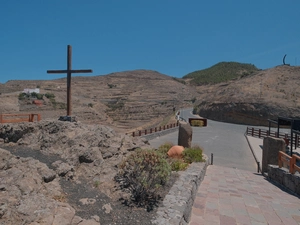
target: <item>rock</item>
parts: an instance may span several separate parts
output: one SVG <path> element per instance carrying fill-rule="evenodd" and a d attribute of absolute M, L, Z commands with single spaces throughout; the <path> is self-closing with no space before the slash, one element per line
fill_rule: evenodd
<path fill-rule="evenodd" d="M 74 171 L 73 166 L 72 166 L 67 163 L 65 163 L 60 160 L 57 161 L 53 163 L 52 164 L 53 167 L 55 167 L 55 170 L 58 175 L 63 177 L 64 176 L 69 172 L 71 171 L 72 172 Z"/>
<path fill-rule="evenodd" d="M 90 220 L 84 220 L 77 225 L 100 225 L 100 223 L 92 219 Z"/>
<path fill-rule="evenodd" d="M 96 201 L 96 199 L 88 198 L 82 198 L 84 199 L 80 199 L 79 202 L 83 205 L 91 205 L 95 203 Z"/>
<path fill-rule="evenodd" d="M 106 204 L 101 208 L 106 211 L 104 212 L 107 213 L 107 214 L 111 212 L 112 208 L 110 204 Z"/>
<path fill-rule="evenodd" d="M 84 125 L 80 123 L 74 123 L 58 121 L 45 120 L 39 122 L 20 124 L 0 124 L 0 138 L 6 139 L 9 144 L 2 144 L 12 149 L 14 153 L 21 156 L 12 155 L 8 150 L 0 149 L 0 223 L 10 225 L 19 224 L 42 225 L 63 224 L 81 225 L 95 224 L 99 225 L 99 217 L 87 218 L 83 219 L 75 215 L 75 209 L 65 201 L 69 199 L 60 185 L 70 181 L 72 184 L 66 183 L 67 188 L 86 183 L 87 186 L 93 186 L 95 180 L 99 181 L 99 187 L 92 189 L 103 193 L 100 193 L 115 199 L 117 195 L 114 178 L 118 170 L 119 163 L 135 149 L 147 146 L 139 137 L 132 138 L 126 135 L 117 134 L 110 127 L 95 125 Z M 98 204 L 95 197 L 90 196 L 82 199 L 78 207 L 85 204 L 89 205 Z M 112 209 L 110 204 L 106 204 L 103 209 L 108 215 Z M 23 158 L 24 154 L 31 157 Z"/>
<path fill-rule="evenodd" d="M 82 163 L 91 163 L 95 161 L 96 160 L 101 161 L 103 160 L 102 155 L 98 147 L 93 147 L 84 152 L 80 155 L 79 156 L 79 162 Z"/>
<path fill-rule="evenodd" d="M 182 146 L 186 148 L 190 148 L 191 146 L 192 140 L 192 136 L 193 132 L 192 127 L 188 123 L 181 121 L 179 123 L 178 143 L 178 145 Z"/>
<path fill-rule="evenodd" d="M 75 210 L 68 204 L 64 203 L 60 203 L 59 207 L 56 210 L 56 211 L 53 222 L 52 224 L 55 225 L 72 224 L 71 223 L 75 215 Z"/>

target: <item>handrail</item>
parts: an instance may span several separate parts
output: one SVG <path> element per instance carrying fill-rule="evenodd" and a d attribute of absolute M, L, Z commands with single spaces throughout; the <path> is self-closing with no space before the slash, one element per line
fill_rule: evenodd
<path fill-rule="evenodd" d="M 142 130 L 134 131 L 130 134 L 134 137 L 137 136 L 141 136 L 154 133 L 165 130 L 173 128 L 179 126 L 179 122 L 175 123 L 174 123 L 166 125 L 153 128 Z"/>
<path fill-rule="evenodd" d="M 294 154 L 291 156 L 290 156 L 285 153 L 281 151 L 279 151 L 278 156 L 278 164 L 279 168 L 283 168 L 282 167 L 289 169 L 289 172 L 292 174 L 294 174 L 297 170 L 300 174 L 300 168 L 297 164 L 297 160 L 300 161 L 300 156 Z"/>
<path fill-rule="evenodd" d="M 247 127 L 246 134 L 247 135 L 260 138 L 264 138 L 269 136 L 272 137 L 283 138 L 285 141 L 287 146 L 288 145 L 289 145 L 291 138 L 289 134 L 281 132 L 273 131 L 271 129 L 270 133 L 269 130 L 258 128 L 251 127 Z M 297 135 L 293 136 L 293 142 L 292 142 L 294 146 L 300 147 L 299 136 L 300 135 Z"/>
<path fill-rule="evenodd" d="M 41 115 L 39 114 L 34 113 L 28 114 L 22 113 L 20 114 L 0 114 L 0 123 L 10 123 L 27 122 L 33 122 L 35 117 L 36 117 L 36 121 L 40 121 L 41 119 Z M 10 119 L 5 118 L 6 117 L 14 117 Z"/>
<path fill-rule="evenodd" d="M 279 151 L 278 154 L 278 164 L 279 168 L 284 167 L 289 169 L 293 166 L 291 166 L 292 160 L 291 161 L 292 157 L 281 151 Z"/>
<path fill-rule="evenodd" d="M 292 169 L 291 173 L 294 174 L 297 170 L 300 174 L 300 166 L 297 165 L 297 160 L 300 161 L 300 156 L 299 156 L 295 154 L 293 154 L 292 159 Z"/>

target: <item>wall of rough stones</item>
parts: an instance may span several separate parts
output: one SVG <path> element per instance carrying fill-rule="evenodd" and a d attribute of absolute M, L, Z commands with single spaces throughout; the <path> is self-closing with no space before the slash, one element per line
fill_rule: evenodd
<path fill-rule="evenodd" d="M 157 215 L 156 219 L 152 223 L 158 225 L 187 225 L 189 222 L 193 204 L 196 196 L 197 190 L 200 184 L 204 178 L 209 161 L 208 156 L 204 155 L 206 161 L 201 163 L 192 163 L 186 171 L 182 171 L 179 178 L 172 187 L 167 196 L 166 195 L 163 202 L 163 206 L 159 207 L 157 211 Z"/>
<path fill-rule="evenodd" d="M 276 165 L 268 165 L 268 179 L 272 180 L 288 189 L 290 192 L 294 193 L 299 196 L 300 196 L 300 173 L 297 172 L 294 174 L 289 173 L 288 169 L 284 168 L 280 168 Z"/>

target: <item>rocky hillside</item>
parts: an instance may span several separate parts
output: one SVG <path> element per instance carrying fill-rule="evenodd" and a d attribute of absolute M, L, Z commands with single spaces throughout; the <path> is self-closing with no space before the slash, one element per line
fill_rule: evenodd
<path fill-rule="evenodd" d="M 239 78 L 239 79 L 212 85 L 198 86 L 197 89 L 201 100 L 196 103 L 195 113 L 199 114 L 204 117 L 220 121 L 238 123 L 257 125 L 267 125 L 267 119 L 275 119 L 279 116 L 292 117 L 300 117 L 300 92 L 299 88 L 300 82 L 300 67 L 296 67 L 283 65 L 269 69 L 256 72 L 249 76 Z"/>
<path fill-rule="evenodd" d="M 136 70 L 109 74 L 104 76 L 72 77 L 72 115 L 76 116 L 79 121 L 91 124 L 101 124 L 108 125 L 120 132 L 130 131 L 136 128 L 144 128 L 158 125 L 165 122 L 165 118 L 174 118 L 174 110 L 184 107 L 192 107 L 192 100 L 194 101 L 198 95 L 195 89 L 187 86 L 166 75 L 161 74 L 155 71 L 141 70 Z M 58 79 L 47 81 L 10 81 L 4 84 L 1 88 L 1 97 L 0 101 L 1 107 L 1 113 L 34 112 L 42 113 L 42 118 L 55 118 L 66 115 L 66 79 Z M 43 97 L 41 106 L 34 105 L 32 98 L 19 100 L 17 96 L 26 88 L 36 88 L 40 88 L 40 93 L 54 95 L 54 98 Z"/>
<path fill-rule="evenodd" d="M 147 128 L 162 125 L 174 117 L 174 110 L 185 107 L 194 107 L 197 114 L 210 119 L 228 122 L 258 125 L 266 125 L 267 119 L 274 118 L 278 116 L 299 117 L 300 113 L 300 91 L 298 91 L 300 71 L 300 67 L 284 65 L 265 70 L 258 70 L 251 64 L 242 65 L 234 63 L 221 63 L 214 66 L 218 73 L 214 78 L 215 82 L 196 86 L 190 84 L 192 78 L 176 79 L 159 73 L 155 71 L 144 70 L 126 71 L 100 76 L 72 77 L 72 98 L 73 108 L 72 115 L 76 116 L 78 120 L 88 124 L 100 124 L 107 125 L 119 132 L 130 132 L 134 130 Z M 66 114 L 66 78 L 54 80 L 44 81 L 10 81 L 0 86 L 1 90 L 0 106 L 0 113 L 35 112 L 41 113 L 43 118 L 56 118 Z M 39 86 L 41 94 L 49 94 L 55 96 L 51 98 L 43 97 L 41 106 L 35 105 L 32 98 L 19 99 L 19 94 L 25 88 L 35 88 Z M 228 71 L 235 71 L 234 79 L 221 82 L 219 78 L 223 73 L 228 75 Z"/>
<path fill-rule="evenodd" d="M 150 221 L 152 214 L 147 213 L 144 209 L 137 209 L 129 213 L 130 209 L 122 205 L 119 199 L 127 194 L 115 188 L 116 184 L 113 178 L 118 173 L 118 166 L 122 160 L 137 148 L 150 148 L 148 144 L 140 139 L 118 134 L 110 128 L 105 126 L 83 124 L 58 121 L 45 120 L 40 122 L 0 125 L 0 224 L 6 225 L 25 224 L 45 225 L 56 224 L 92 225 L 109 224 L 139 224 L 139 220 L 146 218 Z"/>

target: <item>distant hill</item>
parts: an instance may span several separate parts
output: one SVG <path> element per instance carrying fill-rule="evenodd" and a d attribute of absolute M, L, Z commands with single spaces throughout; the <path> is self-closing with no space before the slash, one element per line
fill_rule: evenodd
<path fill-rule="evenodd" d="M 248 64 L 235 62 L 220 62 L 209 68 L 192 72 L 184 76 L 183 79 L 191 79 L 189 84 L 196 85 L 215 84 L 217 83 L 224 82 L 241 77 L 244 77 L 252 74 L 260 70 L 252 64 Z"/>

